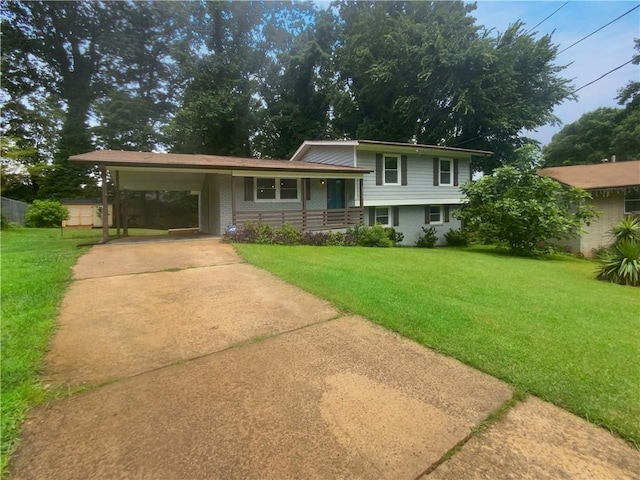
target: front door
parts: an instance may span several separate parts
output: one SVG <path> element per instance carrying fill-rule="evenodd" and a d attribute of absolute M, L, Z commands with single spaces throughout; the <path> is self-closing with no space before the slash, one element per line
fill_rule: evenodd
<path fill-rule="evenodd" d="M 346 204 L 345 185 L 345 179 L 327 179 L 327 209 L 344 209 Z"/>

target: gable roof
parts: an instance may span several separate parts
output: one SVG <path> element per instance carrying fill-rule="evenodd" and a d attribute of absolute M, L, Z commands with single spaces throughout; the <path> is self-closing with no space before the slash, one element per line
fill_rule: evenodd
<path fill-rule="evenodd" d="M 538 171 L 539 175 L 551 177 L 564 184 L 584 189 L 596 189 L 619 188 L 636 187 L 640 186 L 640 160 L 635 161 L 624 161 L 586 165 L 565 166 L 544 168 Z"/>
<path fill-rule="evenodd" d="M 290 161 L 298 161 L 310 148 L 326 146 L 351 147 L 372 150 L 374 149 L 381 150 L 381 147 L 395 151 L 415 152 L 417 150 L 427 150 L 431 153 L 438 155 L 448 155 L 465 154 L 473 156 L 491 156 L 494 152 L 487 151 L 432 145 L 407 143 L 365 140 L 316 140 L 314 141 L 304 141 L 292 156 Z"/>
<path fill-rule="evenodd" d="M 143 152 L 129 151 L 99 150 L 69 157 L 72 162 L 104 165 L 108 167 L 145 167 L 194 169 L 272 171 L 292 172 L 362 174 L 372 172 L 368 169 L 307 162 L 297 162 L 293 164 L 286 160 L 276 160 L 210 155 Z"/>

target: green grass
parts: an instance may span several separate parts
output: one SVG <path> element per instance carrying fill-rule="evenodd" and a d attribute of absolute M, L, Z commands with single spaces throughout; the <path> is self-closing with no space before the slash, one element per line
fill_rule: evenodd
<path fill-rule="evenodd" d="M 601 282 L 592 279 L 596 263 L 567 256 L 558 256 L 543 260 L 508 257 L 486 247 L 425 249 L 404 248 L 386 249 L 253 245 L 236 245 L 238 252 L 249 262 L 273 272 L 286 280 L 330 301 L 343 310 L 361 315 L 392 330 L 499 378 L 519 389 L 554 403 L 618 434 L 637 447 L 640 442 L 640 289 Z"/>
<path fill-rule="evenodd" d="M 48 393 L 39 380 L 43 357 L 54 329 L 58 306 L 71 276 L 71 268 L 86 248 L 77 248 L 78 244 L 96 241 L 101 238 L 101 230 L 66 230 L 63 238 L 59 229 L 41 229 L 13 228 L 0 232 L 1 251 L 1 308 L 0 417 L 0 472 L 4 472 L 8 458 L 15 443 L 19 429 L 26 411 L 29 407 L 46 399 Z M 158 231 L 134 229 L 131 234 L 158 234 Z"/>

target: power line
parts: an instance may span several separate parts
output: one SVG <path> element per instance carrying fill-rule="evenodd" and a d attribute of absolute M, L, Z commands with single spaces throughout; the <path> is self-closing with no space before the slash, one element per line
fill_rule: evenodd
<path fill-rule="evenodd" d="M 541 21 L 536 25 L 524 33 L 527 34 L 534 30 L 543 23 L 554 15 L 561 9 L 565 6 L 571 2 L 567 1 L 553 12 Z"/>
<path fill-rule="evenodd" d="M 569 46 L 560 51 L 557 55 L 562 53 L 576 45 L 586 39 L 605 28 L 620 19 L 637 9 L 640 8 L 640 4 L 635 6 L 615 19 L 582 38 Z"/>
<path fill-rule="evenodd" d="M 631 63 L 635 60 L 633 58 L 625 63 L 607 72 L 601 76 L 594 80 L 580 87 L 573 91 L 570 95 L 572 95 L 584 88 L 595 83 L 610 74 Z"/>

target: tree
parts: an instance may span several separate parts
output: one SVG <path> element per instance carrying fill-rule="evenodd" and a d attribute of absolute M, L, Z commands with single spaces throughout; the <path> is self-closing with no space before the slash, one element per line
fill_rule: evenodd
<path fill-rule="evenodd" d="M 598 163 L 603 159 L 608 159 L 614 152 L 611 148 L 612 141 L 615 135 L 615 131 L 620 122 L 622 110 L 608 107 L 604 107 L 585 113 L 577 121 L 567 125 L 558 133 L 553 136 L 552 140 L 544 149 L 544 167 L 555 166 L 589 164 Z"/>
<path fill-rule="evenodd" d="M 111 79 L 92 105 L 92 113 L 96 118 L 97 125 L 90 129 L 97 146 L 108 149 L 150 151 L 163 143 L 161 128 L 167 123 L 167 118 L 175 109 L 178 95 L 184 87 L 184 82 L 175 58 L 184 56 L 192 37 L 189 26 L 189 15 L 195 6 L 169 2 L 136 2 L 122 4 L 124 13 L 118 34 L 119 41 L 114 44 L 115 60 L 106 75 Z"/>
<path fill-rule="evenodd" d="M 633 160 L 640 159 L 640 81 L 631 81 L 620 91 L 617 97 L 618 104 L 625 107 L 620 120 L 614 131 L 614 137 L 612 141 L 612 148 L 621 159 L 626 160 Z M 635 39 L 635 49 L 639 52 L 635 55 L 632 63 L 637 65 L 640 64 L 640 39 Z"/>
<path fill-rule="evenodd" d="M 111 138 L 99 129 L 94 132 L 102 145 L 113 143 L 114 138 L 121 143 L 130 143 L 131 139 L 117 132 L 128 121 L 116 122 L 113 118 L 122 114 L 122 97 L 128 97 L 136 111 L 134 120 L 144 125 L 158 120 L 157 110 L 164 111 L 163 99 L 171 93 L 167 89 L 169 64 L 167 51 L 173 45 L 168 40 L 169 34 L 179 38 L 182 32 L 173 14 L 162 15 L 166 11 L 176 12 L 179 8 L 169 4 L 157 5 L 153 2 L 76 2 L 20 1 L 4 2 L 2 27 L 3 33 L 3 93 L 12 100 L 7 104 L 16 123 L 29 124 L 32 120 L 24 113 L 35 97 L 41 104 L 57 102 L 65 111 L 58 132 L 53 161 L 55 167 L 38 192 L 41 198 L 94 197 L 97 193 L 95 172 L 85 167 L 68 163 L 68 156 L 93 150 L 92 134 L 87 123 L 90 112 L 108 118 L 107 127 L 112 129 Z M 137 138 L 135 147 L 149 144 L 150 140 L 142 134 L 143 140 Z M 99 98 L 101 103 L 94 113 L 91 109 Z"/>
<path fill-rule="evenodd" d="M 460 187 L 465 197 L 463 205 L 454 215 L 464 221 L 465 227 L 476 233 L 482 241 L 504 245 L 510 253 L 517 255 L 530 255 L 542 252 L 547 248 L 549 240 L 569 238 L 580 233 L 584 223 L 595 217 L 594 209 L 587 202 L 590 198 L 589 192 L 572 187 L 566 188 L 552 178 L 538 176 L 533 169 L 518 169 L 512 166 L 505 166 L 497 169 L 490 175 L 486 175 L 476 181 L 470 181 Z"/>
<path fill-rule="evenodd" d="M 618 92 L 617 101 L 623 108 L 602 107 L 582 115 L 577 121 L 565 126 L 560 132 L 553 136 L 552 140 L 544 149 L 544 166 L 549 167 L 553 166 L 591 164 L 598 163 L 615 155 L 618 161 L 633 160 L 640 159 L 640 81 L 631 81 Z M 634 56 L 632 63 L 640 65 L 640 39 L 635 39 L 635 48 L 639 53 Z"/>
<path fill-rule="evenodd" d="M 262 156 L 273 158 L 289 158 L 304 141 L 330 138 L 330 106 L 335 86 L 331 80 L 334 74 L 331 62 L 331 53 L 336 39 L 334 17 L 327 11 L 315 12 L 315 21 L 295 36 L 289 47 L 279 55 L 277 62 L 273 62 L 266 71 L 265 81 L 261 87 L 261 94 L 265 107 L 261 113 L 258 133 L 254 142 L 254 148 Z"/>
<path fill-rule="evenodd" d="M 54 158 L 57 166 L 39 192 L 42 197 L 60 198 L 66 196 L 86 196 L 82 186 L 90 182 L 86 168 L 68 164 L 68 156 L 92 150 L 92 145 L 86 121 L 91 103 L 101 85 L 98 74 L 110 58 L 107 49 L 101 48 L 113 34 L 107 26 L 117 24 L 115 17 L 118 5 L 107 2 L 16 2 L 7 3 L 8 19 L 2 29 L 9 32 L 11 41 L 7 46 L 13 65 L 12 71 L 20 75 L 19 81 L 8 84 L 22 86 L 27 85 L 49 94 L 57 94 L 67 107 Z"/>
<path fill-rule="evenodd" d="M 510 159 L 515 148 L 526 142 L 521 136 L 523 129 L 532 129 L 556 120 L 552 109 L 571 94 L 570 82 L 558 76 L 563 68 L 553 64 L 558 50 L 548 35 L 536 40 L 534 32 L 526 32 L 523 23 L 517 22 L 500 35 L 495 36 L 476 25 L 471 13 L 475 6 L 461 2 L 361 2 L 343 1 L 338 4 L 340 20 L 340 34 L 335 56 L 342 95 L 334 105 L 335 127 L 347 137 L 423 143 L 492 150 L 497 154 L 480 168 L 489 169 Z"/>

